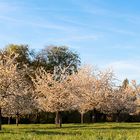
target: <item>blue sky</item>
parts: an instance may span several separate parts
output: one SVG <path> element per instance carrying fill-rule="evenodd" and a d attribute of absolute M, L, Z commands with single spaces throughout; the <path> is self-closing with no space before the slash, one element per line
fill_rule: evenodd
<path fill-rule="evenodd" d="M 90 64 L 95 65 L 100 68 L 107 68 L 109 67 L 113 69 L 119 79 L 123 79 L 127 77 L 131 80 L 131 79 L 135 79 L 140 82 L 140 16 L 140 0 L 0 0 L 0 44 L 1 48 L 10 43 L 23 44 L 29 44 L 30 47 L 38 50 L 42 48 L 47 45 L 65 45 L 75 50 L 80 54 L 82 62 Z"/>

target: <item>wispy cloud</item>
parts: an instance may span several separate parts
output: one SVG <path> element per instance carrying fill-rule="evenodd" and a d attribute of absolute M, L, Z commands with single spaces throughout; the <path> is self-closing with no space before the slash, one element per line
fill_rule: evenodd
<path fill-rule="evenodd" d="M 109 28 L 111 27 L 107 28 L 107 30 L 113 32 L 122 34 L 127 35 L 135 36 L 137 34 L 135 32 L 127 30 L 115 28 Z"/>
<path fill-rule="evenodd" d="M 71 29 L 72 31 L 72 27 L 66 27 L 63 25 L 57 24 L 59 23 L 52 22 L 44 18 L 43 19 L 42 21 L 39 19 L 40 17 L 36 15 L 32 15 L 30 19 L 29 19 L 28 15 L 24 14 L 24 10 L 25 11 L 29 13 L 30 13 L 31 9 L 30 10 L 26 7 L 23 6 L 22 3 L 18 3 L 10 2 L 9 3 L 5 2 L 0 2 L 0 22 L 7 23 L 7 22 L 11 22 L 12 25 L 16 25 L 20 26 L 20 25 L 24 26 L 24 25 L 26 26 L 38 28 L 50 29 L 59 30 L 68 31 L 68 29 Z M 33 6 L 32 11 L 34 8 Z"/>
<path fill-rule="evenodd" d="M 27 26 L 35 27 L 40 28 L 50 29 L 63 30 L 68 30 L 68 28 L 64 27 L 64 26 L 52 23 L 51 23 L 48 21 L 42 22 L 30 20 L 32 21 L 30 21 L 19 19 L 13 17 L 1 16 L 0 15 L 1 22 L 8 21 L 12 23 L 10 24 L 15 24 L 16 26 L 16 24 L 24 26 L 24 25 Z"/>
<path fill-rule="evenodd" d="M 53 42 L 69 42 L 82 41 L 95 40 L 99 39 L 98 38 L 98 36 L 96 35 L 82 35 L 78 34 L 80 35 L 70 35 L 66 37 L 60 38 L 48 38 L 48 41 Z"/>
<path fill-rule="evenodd" d="M 3 14 L 9 13 L 12 12 L 16 12 L 21 8 L 15 3 L 1 2 L 0 3 L 0 15 Z"/>

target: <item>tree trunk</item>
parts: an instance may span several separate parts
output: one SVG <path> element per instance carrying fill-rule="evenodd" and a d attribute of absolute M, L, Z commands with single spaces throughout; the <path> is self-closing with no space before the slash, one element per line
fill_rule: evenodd
<path fill-rule="evenodd" d="M 120 113 L 122 112 L 118 111 L 116 115 L 116 122 L 119 122 L 120 120 Z"/>
<path fill-rule="evenodd" d="M 96 115 L 95 109 L 91 111 L 91 123 L 95 123 L 96 121 L 96 117 L 95 119 Z"/>
<path fill-rule="evenodd" d="M 84 113 L 81 113 L 81 124 L 85 123 L 84 122 Z"/>
<path fill-rule="evenodd" d="M 119 122 L 119 116 L 120 116 L 118 112 L 116 115 L 116 122 Z"/>
<path fill-rule="evenodd" d="M 40 122 L 40 118 L 39 120 L 40 116 L 40 115 L 37 111 L 36 116 L 36 123 L 39 124 Z"/>
<path fill-rule="evenodd" d="M 55 122 L 56 126 L 60 128 L 62 127 L 62 121 L 61 112 L 57 111 L 56 113 Z"/>
<path fill-rule="evenodd" d="M 1 107 L 0 110 L 0 130 L 2 130 L 2 118 Z"/>
<path fill-rule="evenodd" d="M 19 123 L 19 116 L 20 115 L 16 114 L 16 124 L 18 127 Z"/>
<path fill-rule="evenodd" d="M 11 117 L 8 117 L 8 123 L 9 125 L 11 121 Z"/>

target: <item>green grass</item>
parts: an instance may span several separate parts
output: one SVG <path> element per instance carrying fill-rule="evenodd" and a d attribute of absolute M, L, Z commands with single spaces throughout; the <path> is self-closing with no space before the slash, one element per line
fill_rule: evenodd
<path fill-rule="evenodd" d="M 63 128 L 59 129 L 60 128 L 55 128 L 55 125 L 51 124 L 45 124 L 19 125 L 18 127 L 15 125 L 3 125 L 3 129 L 0 133 L 0 140 L 140 140 L 140 123 L 97 123 L 93 124 L 82 124 L 84 125 L 76 124 L 65 124 L 64 123 Z"/>

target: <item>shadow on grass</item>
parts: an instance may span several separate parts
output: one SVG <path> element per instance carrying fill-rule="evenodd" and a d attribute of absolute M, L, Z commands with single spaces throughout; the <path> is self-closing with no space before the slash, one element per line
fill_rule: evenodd
<path fill-rule="evenodd" d="M 140 129 L 140 127 L 133 127 L 135 126 L 129 127 L 125 127 L 118 126 L 110 128 L 113 129 L 122 129 L 120 130 L 125 129 L 127 130 L 128 128 L 128 130 L 133 129 Z"/>
<path fill-rule="evenodd" d="M 47 130 L 52 129 L 56 130 L 63 129 L 73 129 L 80 128 L 78 129 L 83 128 L 89 128 L 89 126 L 84 125 L 86 126 L 82 125 L 78 125 L 74 126 L 62 126 L 61 128 L 53 126 L 51 127 L 41 127 L 39 126 L 40 127 L 27 128 L 29 127 L 25 128 L 20 127 L 22 128 L 18 127 L 13 129 L 29 130 L 34 130 L 41 129 L 45 130 L 49 129 Z"/>
<path fill-rule="evenodd" d="M 19 132 L 9 131 L 0 131 L 0 134 L 21 134 L 23 132 Z"/>
<path fill-rule="evenodd" d="M 104 124 L 96 125 L 97 124 L 93 125 L 88 124 L 86 125 L 65 125 L 61 128 L 58 128 L 54 126 L 46 127 L 41 127 L 40 125 L 35 127 L 30 128 L 26 127 L 25 128 L 19 127 L 12 129 L 11 128 L 9 129 L 4 128 L 1 132 L 0 130 L 0 134 L 23 134 L 21 133 L 25 134 L 29 134 L 44 135 L 64 135 L 68 136 L 81 135 L 83 131 L 80 130 L 84 130 L 88 131 L 93 130 L 93 131 L 96 130 L 98 131 L 103 130 L 140 130 L 140 124 L 133 124 L 128 126 L 123 124 L 122 126 L 113 126 L 113 124 L 108 125 Z M 65 132 L 61 132 L 64 130 L 65 130 Z M 71 132 L 68 130 L 72 130 Z M 76 131 L 74 130 L 78 130 L 78 132 Z"/>
<path fill-rule="evenodd" d="M 35 135 L 33 134 L 40 135 L 65 135 L 70 136 L 81 135 L 81 133 L 79 132 L 75 132 L 77 131 L 70 132 L 66 130 L 66 132 L 64 132 L 60 131 L 66 129 L 64 128 L 69 128 L 69 130 L 72 128 L 79 127 L 80 129 L 80 126 L 76 126 L 72 127 L 68 126 L 70 127 L 66 127 L 58 128 L 54 126 L 55 127 L 47 127 L 49 128 L 45 127 L 47 128 L 42 127 L 34 128 L 21 128 L 19 127 L 15 128 L 14 126 L 14 129 L 12 128 L 13 129 L 9 128 L 11 129 L 7 128 L 3 128 L 1 132 L 0 130 L 0 135 L 3 134 L 24 134 L 24 135 L 28 134 L 32 134 Z"/>
<path fill-rule="evenodd" d="M 114 127 L 98 127 L 100 128 L 96 127 L 88 127 L 84 129 L 93 130 L 132 130 L 139 129 L 140 131 L 140 127 L 132 127 L 134 126 L 130 127 L 125 127 L 118 126 Z"/>
<path fill-rule="evenodd" d="M 45 130 L 47 131 L 41 130 L 43 131 L 31 130 L 33 131 L 28 131 L 25 133 L 33 133 L 39 135 L 65 135 L 70 136 L 81 135 L 81 133 L 77 132 L 72 132 L 74 133 L 70 132 L 66 133 L 67 132 L 61 132 L 49 131 Z"/>
<path fill-rule="evenodd" d="M 88 128 L 88 126 L 84 125 L 77 125 L 73 126 L 65 126 L 60 129 L 64 129 L 71 128 L 69 129 L 73 128 L 71 129 L 76 128 Z"/>
<path fill-rule="evenodd" d="M 44 135 L 63 135 L 70 136 L 81 135 L 81 133 L 79 132 L 66 132 L 68 133 L 64 132 L 60 132 L 52 131 L 47 131 L 47 129 L 45 130 L 37 130 L 23 131 L 18 131 L 20 132 L 14 131 L 0 131 L 0 134 L 29 134 Z"/>

